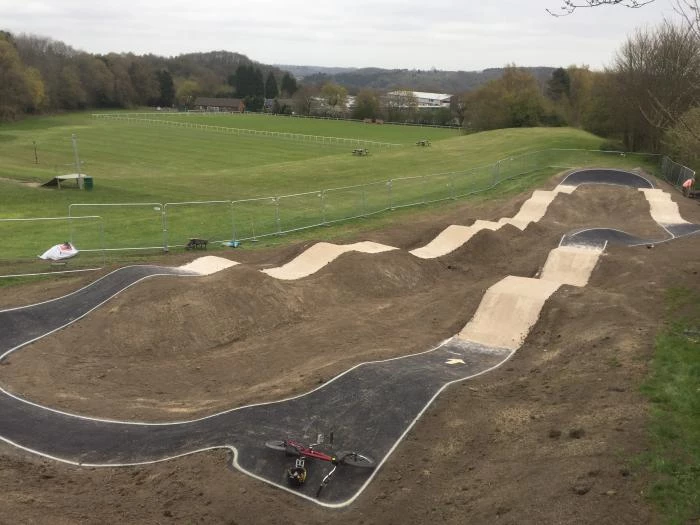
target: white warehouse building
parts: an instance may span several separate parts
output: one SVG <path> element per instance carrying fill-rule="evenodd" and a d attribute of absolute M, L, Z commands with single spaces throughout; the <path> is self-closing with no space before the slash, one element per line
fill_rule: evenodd
<path fill-rule="evenodd" d="M 400 103 L 400 101 L 404 100 L 409 96 L 415 98 L 418 109 L 429 108 L 437 108 L 444 107 L 449 108 L 451 99 L 453 95 L 441 93 L 435 93 L 400 90 L 387 93 L 387 98 L 392 99 Z"/>

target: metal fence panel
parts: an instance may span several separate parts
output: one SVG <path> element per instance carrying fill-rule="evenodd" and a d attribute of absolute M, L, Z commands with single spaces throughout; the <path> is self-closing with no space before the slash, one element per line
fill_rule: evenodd
<path fill-rule="evenodd" d="M 418 176 L 416 177 L 411 177 L 392 179 L 391 184 L 392 191 L 391 206 L 392 209 L 417 205 L 426 203 L 429 191 L 428 182 L 429 178 L 424 176 Z"/>
<path fill-rule="evenodd" d="M 661 175 L 666 181 L 678 188 L 680 188 L 685 181 L 695 176 L 695 172 L 689 168 L 675 162 L 668 157 L 664 156 L 661 163 Z"/>
<path fill-rule="evenodd" d="M 234 238 L 233 212 L 231 201 L 203 201 L 201 202 L 190 202 L 168 203 L 164 204 L 166 238 L 168 247 L 185 246 L 190 238 L 199 238 L 206 239 L 212 242 L 220 242 Z"/>
<path fill-rule="evenodd" d="M 494 182 L 494 166 L 485 166 L 461 172 L 453 173 L 452 178 L 455 198 L 462 197 L 476 192 L 483 191 L 491 187 Z"/>
<path fill-rule="evenodd" d="M 392 190 L 391 185 L 391 181 L 382 181 L 365 185 L 366 191 L 364 205 L 366 215 L 370 215 L 389 210 L 391 206 L 391 196 Z"/>
<path fill-rule="evenodd" d="M 322 191 L 323 215 L 324 223 L 330 223 L 368 215 L 367 208 L 367 194 L 370 187 L 367 185 L 360 185 L 350 187 L 330 189 Z"/>
<path fill-rule="evenodd" d="M 104 240 L 107 250 L 134 250 L 160 248 L 164 248 L 163 229 L 163 205 L 159 203 L 126 203 L 104 204 L 80 204 L 69 205 L 69 217 L 78 217 L 92 215 L 100 215 L 104 221 Z M 93 249 L 92 245 L 84 249 Z"/>
<path fill-rule="evenodd" d="M 425 197 L 425 203 L 431 203 L 446 200 L 453 198 L 454 193 L 453 188 L 453 180 L 450 173 L 440 173 L 442 174 L 429 175 L 425 176 L 425 186 L 426 190 Z"/>
<path fill-rule="evenodd" d="M 71 262 L 72 267 L 94 266 L 96 260 L 110 250 L 166 249 L 170 246 L 183 246 L 189 238 L 198 237 L 212 241 L 235 240 L 250 240 L 382 212 L 391 209 L 453 199 L 486 190 L 505 180 L 546 168 L 567 168 L 599 166 L 628 168 L 630 157 L 646 170 L 658 175 L 677 187 L 694 174 L 692 170 L 660 155 L 568 149 L 550 149 L 505 158 L 496 163 L 463 171 L 401 178 L 348 187 L 334 188 L 300 194 L 231 201 L 212 201 L 169 203 L 71 204 L 67 218 L 34 219 L 22 221 L 0 220 L 0 236 L 10 248 L 4 252 L 0 264 L 0 276 L 8 276 L 20 267 L 32 274 L 47 268 L 46 263 L 37 261 L 36 256 L 52 245 L 69 240 L 81 250 L 80 262 Z M 99 229 L 89 221 L 98 219 L 100 224 Z M 13 243 L 11 239 L 22 239 L 21 243 Z M 12 244 L 17 244 L 17 250 L 13 251 Z"/>
<path fill-rule="evenodd" d="M 65 217 L 6 219 L 0 219 L 0 238 L 3 242 L 2 259 L 0 259 L 0 277 L 11 277 L 21 275 L 39 275 L 47 273 L 62 273 L 100 269 L 104 264 L 105 256 L 103 238 L 103 221 L 99 216 L 77 218 Z M 72 236 L 74 246 L 81 251 L 77 256 L 61 261 L 42 260 L 37 257 L 55 245 L 70 241 Z M 85 246 L 93 246 L 93 252 L 81 252 Z"/>
<path fill-rule="evenodd" d="M 236 240 L 256 240 L 257 238 L 276 234 L 279 234 L 278 208 L 277 199 L 273 197 L 265 197 L 267 198 L 241 200 L 232 202 L 234 238 Z"/>
<path fill-rule="evenodd" d="M 277 198 L 279 208 L 278 215 L 280 231 L 285 232 L 289 232 L 312 227 L 324 224 L 324 212 L 323 193 L 320 191 L 291 195 L 281 196 Z"/>

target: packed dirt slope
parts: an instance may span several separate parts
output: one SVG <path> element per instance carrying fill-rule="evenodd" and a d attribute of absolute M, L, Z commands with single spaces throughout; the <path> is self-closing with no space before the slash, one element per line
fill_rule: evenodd
<path fill-rule="evenodd" d="M 689 237 L 653 248 L 608 247 L 586 287 L 563 286 L 550 297 L 524 346 L 501 369 L 447 389 L 430 408 L 356 503 L 346 511 L 326 511 L 226 468 L 226 452 L 212 452 L 134 469 L 82 469 L 47 461 L 0 443 L 0 483 L 6 489 L 0 523 L 20 522 L 85 523 L 113 522 L 180 523 L 496 523 L 648 523 L 656 519 L 644 499 L 645 477 L 627 460 L 644 449 L 646 406 L 637 391 L 652 354 L 654 333 L 659 329 L 664 290 L 672 285 L 698 288 L 698 237 Z M 422 351 L 458 332 L 473 315 L 486 289 L 506 275 L 535 277 L 563 233 L 582 227 L 616 227 L 642 237 L 661 237 L 665 234 L 649 216 L 649 204 L 640 192 L 624 188 L 587 186 L 556 198 L 541 221 L 522 232 L 513 226 L 478 233 L 464 247 L 436 260 L 422 260 L 407 253 L 434 238 L 446 225 L 514 215 L 530 194 L 475 207 L 464 203 L 445 211 L 428 211 L 412 222 L 357 237 L 401 248 L 373 255 L 347 253 L 312 276 L 296 281 L 278 281 L 258 270 L 288 263 L 309 244 L 256 252 L 234 251 L 231 258 L 244 264 L 201 278 L 153 278 L 129 289 L 81 321 L 12 355 L 0 372 L 2 386 L 34 401 L 90 416 L 157 421 L 181 420 L 256 401 L 270 400 L 306 391 L 358 362 Z M 4 306 L 24 304 L 76 288 L 73 280 L 11 289 L 1 297 Z M 700 222 L 698 203 L 673 195 L 685 220 Z"/>

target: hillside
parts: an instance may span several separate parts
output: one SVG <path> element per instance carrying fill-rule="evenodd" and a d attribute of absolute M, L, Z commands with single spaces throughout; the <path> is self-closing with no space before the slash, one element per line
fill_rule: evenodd
<path fill-rule="evenodd" d="M 473 90 L 487 82 L 502 77 L 504 68 L 491 68 L 480 71 L 453 71 L 367 68 L 331 68 L 308 66 L 278 65 L 282 69 L 288 71 L 307 84 L 321 84 L 332 81 L 342 85 L 352 92 L 367 88 L 381 90 L 388 90 L 396 88 L 403 88 L 419 91 L 451 93 L 460 93 Z M 533 74 L 541 83 L 549 79 L 554 67 L 534 67 L 532 68 L 522 68 Z"/>

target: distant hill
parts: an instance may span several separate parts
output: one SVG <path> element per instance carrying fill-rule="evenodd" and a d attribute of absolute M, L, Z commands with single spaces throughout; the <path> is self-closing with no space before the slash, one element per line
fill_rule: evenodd
<path fill-rule="evenodd" d="M 402 88 L 418 91 L 446 93 L 461 93 L 474 90 L 488 81 L 499 78 L 503 74 L 504 68 L 492 68 L 481 71 L 455 71 L 366 68 L 335 68 L 308 66 L 278 65 L 280 69 L 288 71 L 306 84 L 321 84 L 332 81 L 344 86 L 352 93 L 364 88 L 383 90 Z M 529 67 L 524 69 L 530 72 L 541 82 L 546 82 L 555 68 L 551 67 Z"/>
<path fill-rule="evenodd" d="M 287 71 L 294 76 L 297 80 L 301 80 L 306 77 L 321 73 L 322 74 L 333 75 L 348 72 L 355 71 L 359 68 L 337 67 L 311 66 L 303 65 L 286 65 L 274 64 L 274 66 L 282 70 Z"/>

